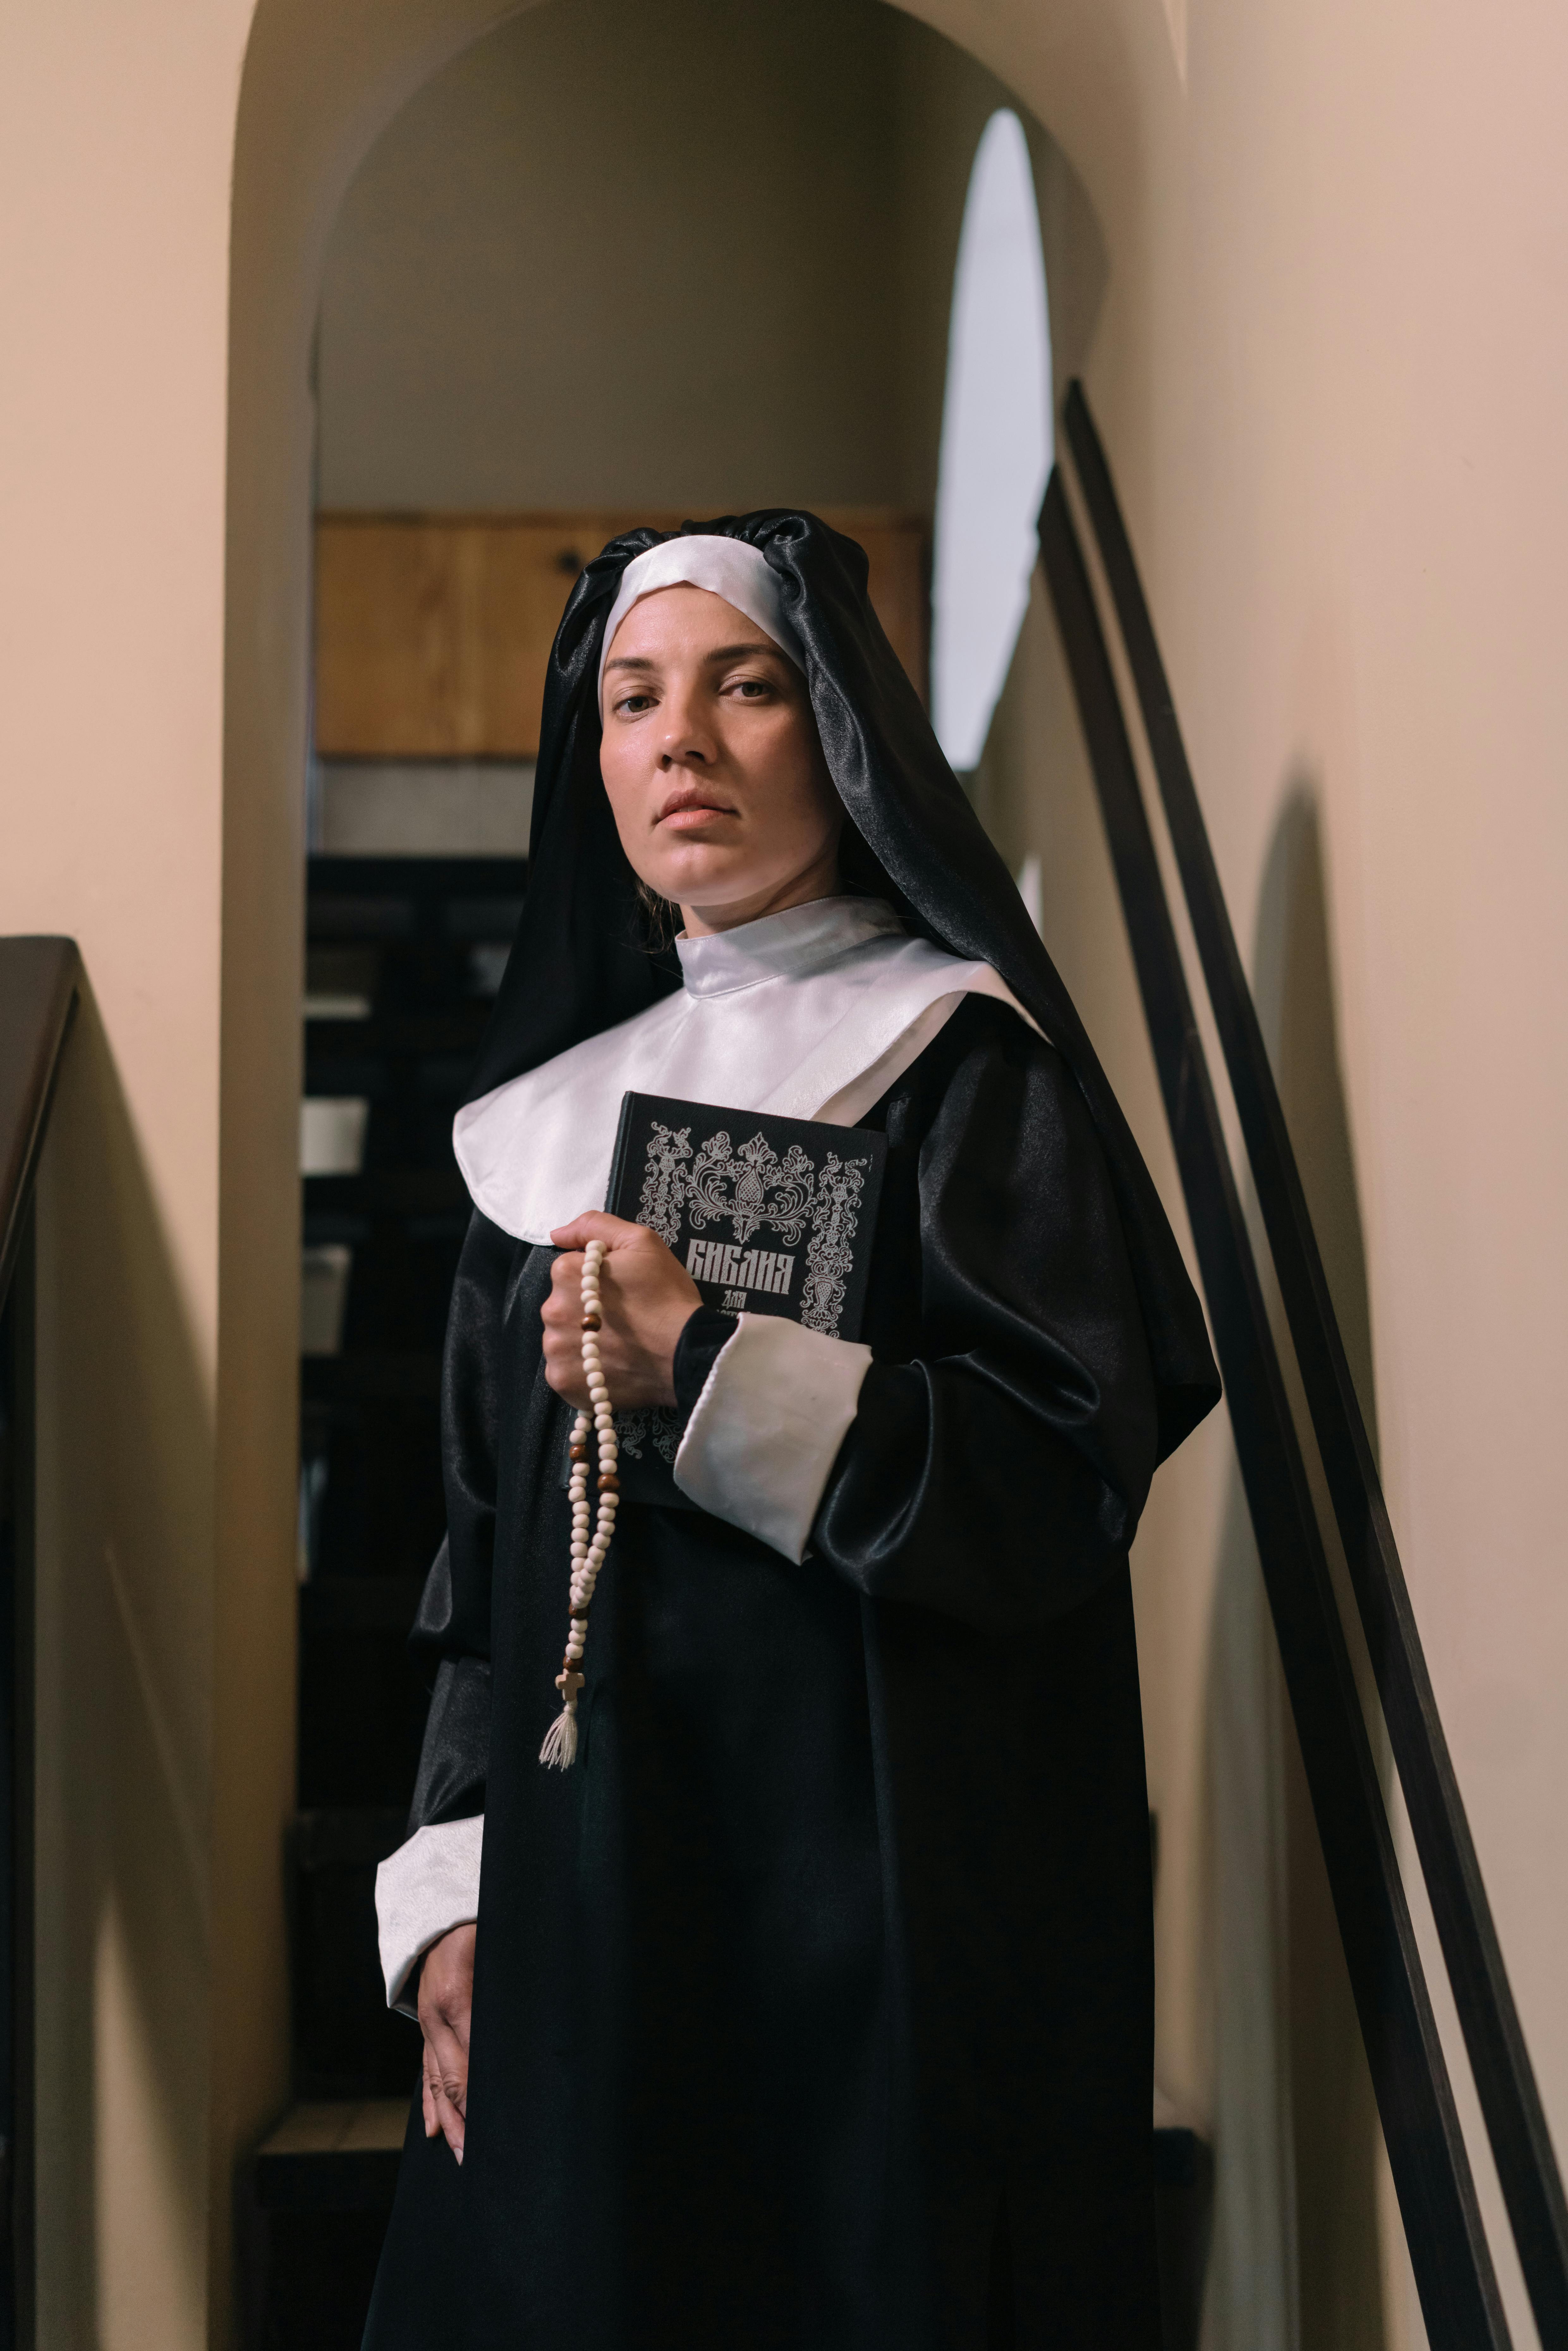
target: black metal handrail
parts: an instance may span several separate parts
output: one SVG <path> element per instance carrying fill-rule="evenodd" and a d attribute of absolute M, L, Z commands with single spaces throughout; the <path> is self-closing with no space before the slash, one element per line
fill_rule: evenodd
<path fill-rule="evenodd" d="M 1228 1396 L 1232 1427 L 1316 1822 L 1429 2340 L 1440 2351 L 1501 2351 L 1510 2339 L 1318 1522 L 1242 1207 L 1196 1020 L 1104 636 L 1060 471 L 1053 471 L 1040 520 L 1040 548 L 1100 799 Z"/>
<path fill-rule="evenodd" d="M 57 937 L 17 937 L 0 940 L 0 1305 L 4 1304 L 16 1264 L 63 1047 L 76 1002 L 80 965 L 74 941 Z"/>
<path fill-rule="evenodd" d="M 1071 385 L 1064 406 L 1067 436 L 1127 655 L 1307 1401 L 1382 1702 L 1388 1732 L 1536 2325 L 1543 2345 L 1568 2346 L 1568 2207 L 1433 1690 L 1371 1443 L 1335 1314 L 1277 1087 L 1225 903 L 1153 624 L 1103 447 L 1081 385 Z"/>

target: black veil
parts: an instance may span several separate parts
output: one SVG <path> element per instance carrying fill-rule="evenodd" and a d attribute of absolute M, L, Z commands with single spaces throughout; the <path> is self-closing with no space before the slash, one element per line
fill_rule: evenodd
<path fill-rule="evenodd" d="M 1113 1177 L 1143 1309 L 1159 1398 L 1160 1458 L 1174 1450 L 1220 1393 L 1201 1309 L 1153 1182 L 1064 985 L 1042 946 L 1004 862 L 988 838 L 942 752 L 916 693 L 883 633 L 867 595 L 867 559 L 860 547 L 806 512 L 768 510 L 683 527 L 684 531 L 743 538 L 759 549 L 778 579 L 784 608 L 807 653 L 809 689 L 828 766 L 851 820 L 907 927 L 959 956 L 992 965 L 1069 1063 L 1094 1120 Z M 645 923 L 598 769 L 601 730 L 596 685 L 602 630 L 626 564 L 668 535 L 643 528 L 613 539 L 580 577 L 555 637 L 545 689 L 525 910 L 467 1093 L 469 1101 L 645 1008 L 680 983 L 676 958 L 638 944 Z"/>

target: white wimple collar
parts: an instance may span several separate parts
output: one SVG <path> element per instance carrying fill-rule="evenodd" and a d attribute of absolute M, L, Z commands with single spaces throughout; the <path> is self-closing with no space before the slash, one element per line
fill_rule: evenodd
<path fill-rule="evenodd" d="M 731 995 L 779 978 L 797 979 L 829 969 L 854 949 L 875 938 L 904 937 L 903 926 L 891 906 L 868 899 L 838 897 L 817 900 L 724 932 L 692 938 L 683 933 L 675 941 L 685 995 L 698 998 Z"/>
<path fill-rule="evenodd" d="M 579 1213 L 604 1204 L 622 1093 L 630 1091 L 841 1124 L 854 1124 L 930 1041 L 967 992 L 983 993 L 1009 1004 L 1035 1027 L 998 976 L 987 965 L 965 962 L 904 933 L 892 909 L 874 901 L 842 897 L 812 902 L 712 936 L 677 940 L 683 988 L 630 1019 L 593 1036 L 461 1109 L 453 1127 L 455 1156 L 475 1203 L 488 1218 L 517 1238 L 538 1244 Z"/>

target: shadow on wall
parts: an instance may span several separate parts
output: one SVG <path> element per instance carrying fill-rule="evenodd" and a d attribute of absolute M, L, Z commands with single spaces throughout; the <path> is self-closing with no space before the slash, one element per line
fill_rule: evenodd
<path fill-rule="evenodd" d="M 38 2339 L 65 2344 L 104 2339 L 103 2278 L 135 2276 L 147 2340 L 192 2344 L 205 2330 L 209 2047 L 204 2029 L 209 1937 L 207 1651 L 212 1636 L 212 1408 L 163 1228 L 97 1007 L 84 992 L 53 1113 L 39 1195 L 37 1587 L 37 2169 L 40 2222 Z"/>
<path fill-rule="evenodd" d="M 1232 1458 L 1197 1557 L 1188 1556 L 1192 1522 L 1164 1515 L 1178 1486 L 1187 1510 L 1205 1510 L 1197 1474 L 1202 1440 L 1158 1480 L 1134 1562 L 1153 1793 L 1161 1809 L 1160 1964 L 1167 2058 L 1180 2085 L 1211 2097 L 1216 2168 L 1214 2221 L 1204 2327 L 1205 2351 L 1373 2351 L 1386 2339 L 1379 2239 L 1380 2130 L 1244 1496 Z M 1180 1226 L 1179 1194 L 1117 898 L 1054 625 L 1037 578 L 1014 663 L 972 790 L 982 819 L 1015 870 L 1027 855 L 1039 860 L 1041 930 L 1089 1025 Z M 1330 914 L 1315 796 L 1301 781 L 1288 791 L 1262 877 L 1253 963 L 1261 1019 L 1357 1387 L 1373 1427 L 1371 1326 L 1364 1244 L 1337 1034 Z M 1203 1742 L 1186 1802 L 1183 1752 L 1194 1731 Z M 1184 1629 L 1196 1612 L 1208 1626 L 1201 1664 Z M 1192 1980 L 1204 2022 L 1180 2014 L 1179 1984 Z"/>
<path fill-rule="evenodd" d="M 1373 2351 L 1385 2340 L 1377 2219 L 1380 2125 L 1297 1744 L 1291 1729 L 1284 1744 L 1289 1924 L 1288 2021 L 1296 2173 L 1301 2351 Z M 1296 779 L 1278 822 L 1263 874 L 1254 963 L 1259 1006 L 1350 1367 L 1375 1448 L 1376 1426 L 1367 1267 L 1347 1105 L 1339 1054 L 1330 911 L 1317 798 L 1308 778 Z M 1342 1606 L 1354 1607 L 1342 1577 Z"/>
<path fill-rule="evenodd" d="M 1379 2351 L 1386 2337 L 1378 2226 L 1381 2128 L 1239 1476 L 1234 1474 L 1216 1583 L 1207 1725 L 1213 1832 L 1218 2177 L 1215 2247 L 1205 2333 L 1207 2351 Z M 1348 1113 L 1340 1065 L 1326 880 L 1315 795 L 1304 779 L 1291 789 L 1270 849 L 1260 892 L 1254 964 L 1259 1010 L 1354 1376 L 1375 1442 L 1369 1293 Z"/>
<path fill-rule="evenodd" d="M 1351 1370 L 1375 1449 L 1377 1442 L 1369 1290 L 1348 1112 L 1340 1062 L 1327 892 L 1316 793 L 1309 778 L 1296 778 L 1279 819 L 1262 877 L 1254 962 L 1257 999 Z"/>
<path fill-rule="evenodd" d="M 1234 1464 L 1221 1528 L 1211 1616 L 1206 1713 L 1206 1764 L 1208 1781 L 1210 1983 L 1215 2022 L 1213 2110 L 1216 2169 L 1214 2223 L 1202 2338 L 1205 2351 L 1297 2351 L 1298 2262 L 1291 2080 L 1284 2021 L 1288 2004 L 1290 1916 L 1284 1760 L 1288 1707 L 1249 1512 Z"/>

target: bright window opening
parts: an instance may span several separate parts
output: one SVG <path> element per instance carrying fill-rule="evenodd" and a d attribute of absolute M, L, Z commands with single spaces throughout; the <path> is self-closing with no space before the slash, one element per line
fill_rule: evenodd
<path fill-rule="evenodd" d="M 933 709 L 937 734 L 952 765 L 962 774 L 977 767 L 1026 610 L 1037 549 L 1036 521 L 1053 455 L 1051 371 L 1044 265 L 1031 166 L 1023 129 L 1016 114 L 1004 109 L 992 115 L 980 140 L 971 174 L 956 266 L 936 502 L 933 608 Z"/>

